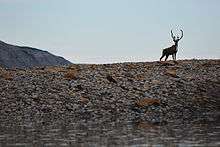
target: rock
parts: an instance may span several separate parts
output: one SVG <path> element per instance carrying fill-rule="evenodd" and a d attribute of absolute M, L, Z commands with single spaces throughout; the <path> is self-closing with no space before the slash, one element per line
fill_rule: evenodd
<path fill-rule="evenodd" d="M 172 63 L 167 61 L 163 61 L 161 62 L 160 62 L 162 66 L 175 66 L 175 63 L 178 63 L 176 62 Z"/>
<path fill-rule="evenodd" d="M 71 69 L 69 70 L 64 74 L 64 78 L 68 79 L 69 80 L 76 80 L 77 78 L 77 74 L 79 73 L 75 70 Z"/>
<path fill-rule="evenodd" d="M 107 77 L 106 77 L 108 81 L 113 83 L 117 83 L 117 82 L 111 75 L 107 75 Z"/>
<path fill-rule="evenodd" d="M 89 99 L 84 97 L 80 97 L 80 100 L 79 101 L 84 104 L 87 104 L 89 101 Z"/>
<path fill-rule="evenodd" d="M 136 106 L 141 107 L 152 106 L 152 105 L 156 106 L 160 105 L 160 100 L 159 99 L 145 98 L 144 99 L 138 100 L 135 104 Z"/>
<path fill-rule="evenodd" d="M 157 80 L 152 80 L 151 83 L 156 85 L 161 83 L 161 81 Z"/>
<path fill-rule="evenodd" d="M 168 69 L 165 73 L 165 75 L 170 76 L 175 78 L 179 78 L 179 76 L 177 74 L 176 70 L 170 69 Z"/>
<path fill-rule="evenodd" d="M 13 80 L 13 76 L 12 73 L 11 73 L 7 71 L 1 71 L 0 74 L 0 78 L 2 78 L 6 80 L 11 80 L 9 81 Z"/>

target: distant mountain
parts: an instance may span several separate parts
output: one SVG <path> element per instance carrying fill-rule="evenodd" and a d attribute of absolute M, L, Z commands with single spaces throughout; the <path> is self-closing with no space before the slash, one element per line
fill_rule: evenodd
<path fill-rule="evenodd" d="M 62 57 L 58 56 L 56 56 L 46 51 L 30 47 L 20 46 L 11 45 L 4 42 L 0 41 L 0 66 L 8 68 L 26 68 L 35 67 L 50 66 L 67 65 L 72 63 Z"/>

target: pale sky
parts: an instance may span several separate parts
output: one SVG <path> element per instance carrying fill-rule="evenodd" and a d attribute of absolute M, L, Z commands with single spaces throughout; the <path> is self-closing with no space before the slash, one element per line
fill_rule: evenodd
<path fill-rule="evenodd" d="M 162 49 L 171 46 L 173 43 L 169 33 L 172 28 L 176 34 L 180 33 L 178 29 L 183 29 L 184 33 L 184 37 L 179 43 L 178 59 L 207 58 L 220 58 L 220 0 L 0 0 L 0 40 L 4 41 L 11 44 L 34 47 L 48 51 L 56 55 L 62 56 L 74 63 L 102 63 L 125 62 L 154 61 L 160 58 Z"/>

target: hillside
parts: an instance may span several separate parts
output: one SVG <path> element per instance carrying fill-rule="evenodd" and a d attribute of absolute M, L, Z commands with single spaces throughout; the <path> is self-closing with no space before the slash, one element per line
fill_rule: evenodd
<path fill-rule="evenodd" d="M 166 123 L 175 120 L 190 120 L 194 118 L 202 118 L 207 119 L 206 114 L 219 114 L 220 108 L 220 60 L 183 60 L 175 64 L 171 61 L 165 62 L 126 63 L 96 65 L 78 64 L 73 64 L 69 66 L 38 68 L 34 68 L 26 70 L 8 69 L 1 68 L 0 73 L 0 115 L 0 120 L 7 119 L 36 119 L 46 118 L 52 120 L 56 118 L 61 118 L 70 117 L 75 120 L 84 119 L 88 119 L 97 121 L 109 119 L 132 120 L 142 119 L 154 123 Z"/>
<path fill-rule="evenodd" d="M 71 63 L 62 57 L 56 56 L 46 51 L 43 51 L 39 49 L 28 47 L 23 47 L 11 45 L 4 42 L 0 41 L 0 66 L 10 68 L 26 68 L 35 67 L 46 66 L 50 66 L 67 65 Z"/>

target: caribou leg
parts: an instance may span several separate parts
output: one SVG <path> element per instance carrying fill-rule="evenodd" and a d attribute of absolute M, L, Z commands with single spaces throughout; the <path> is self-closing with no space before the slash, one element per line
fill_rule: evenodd
<path fill-rule="evenodd" d="M 164 54 L 163 53 L 160 59 L 161 62 L 162 58 L 166 55 Z"/>
<path fill-rule="evenodd" d="M 175 62 L 175 54 L 172 54 L 172 57 Z"/>
<path fill-rule="evenodd" d="M 166 55 L 165 62 L 169 56 L 170 55 Z"/>

